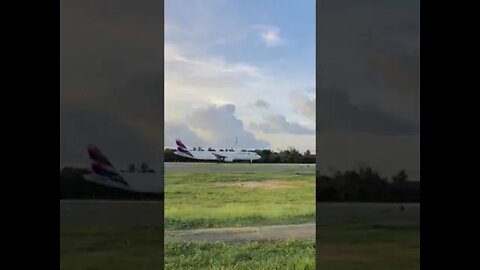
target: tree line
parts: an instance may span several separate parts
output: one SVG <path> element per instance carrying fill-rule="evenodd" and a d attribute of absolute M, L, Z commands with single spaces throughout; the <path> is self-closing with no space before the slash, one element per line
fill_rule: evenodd
<path fill-rule="evenodd" d="M 369 167 L 363 167 L 355 170 L 348 170 L 343 172 L 337 171 L 331 176 L 317 174 L 316 181 L 316 198 L 317 202 L 385 202 L 420 202 L 420 181 L 408 181 L 408 175 L 403 170 L 391 177 L 390 181 L 386 178 L 380 176 L 378 172 Z"/>
<path fill-rule="evenodd" d="M 316 162 L 316 156 L 308 150 L 303 153 L 299 152 L 296 148 L 291 147 L 286 150 L 281 150 L 277 152 L 269 150 L 255 150 L 256 153 L 261 156 L 261 158 L 253 162 L 257 163 L 305 163 L 312 164 Z M 202 160 L 195 160 L 173 154 L 177 150 L 168 148 L 164 150 L 164 158 L 165 162 L 207 162 Z M 215 160 L 211 162 L 216 162 Z"/>

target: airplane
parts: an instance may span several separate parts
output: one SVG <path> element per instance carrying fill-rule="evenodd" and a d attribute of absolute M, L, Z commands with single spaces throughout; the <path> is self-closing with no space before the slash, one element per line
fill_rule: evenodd
<path fill-rule="evenodd" d="M 84 175 L 84 179 L 95 183 L 128 191 L 154 193 L 163 193 L 163 177 L 156 174 L 151 171 L 139 173 L 130 173 L 123 170 L 117 170 L 101 151 L 98 147 L 89 144 L 88 149 L 88 154 L 90 159 L 91 173 Z"/>
<path fill-rule="evenodd" d="M 231 148 L 227 148 L 217 149 L 209 148 L 205 150 L 200 147 L 192 149 L 188 149 L 183 142 L 179 139 L 176 140 L 177 150 L 173 154 L 184 157 L 197 160 L 208 160 L 228 162 L 239 161 L 250 161 L 250 163 L 261 158 L 261 156 L 256 153 L 252 151 L 243 150 L 239 151 Z"/>

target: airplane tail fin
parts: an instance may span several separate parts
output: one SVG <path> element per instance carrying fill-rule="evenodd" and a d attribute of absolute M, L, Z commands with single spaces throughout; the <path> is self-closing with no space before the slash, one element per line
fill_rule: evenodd
<path fill-rule="evenodd" d="M 180 139 L 176 139 L 176 143 L 177 147 L 182 148 L 186 150 L 188 150 L 188 149 L 185 145 Z"/>
<path fill-rule="evenodd" d="M 94 164 L 101 166 L 105 168 L 114 169 L 113 165 L 112 164 L 106 157 L 98 147 L 91 145 L 89 145 L 88 148 L 88 152 L 91 162 L 92 166 Z"/>
<path fill-rule="evenodd" d="M 190 156 L 194 157 L 193 156 L 190 152 L 186 146 L 180 139 L 176 139 L 177 151 L 178 151 L 189 156 Z"/>
<path fill-rule="evenodd" d="M 102 176 L 109 178 L 112 181 L 125 186 L 130 186 L 120 175 L 117 171 L 112 164 L 101 151 L 98 147 L 89 144 L 88 149 L 88 153 L 90 158 L 92 171 L 96 174 Z"/>

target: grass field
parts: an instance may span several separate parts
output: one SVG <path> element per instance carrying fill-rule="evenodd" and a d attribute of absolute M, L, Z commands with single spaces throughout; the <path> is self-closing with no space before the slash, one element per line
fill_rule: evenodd
<path fill-rule="evenodd" d="M 162 258 L 163 228 L 159 226 L 118 226 L 97 226 L 91 227 L 83 226 L 79 227 L 65 226 L 61 226 L 60 235 L 60 269 L 65 270 L 103 270 L 107 269 L 112 270 L 128 270 L 132 269 L 141 270 L 161 269 L 163 262 Z"/>
<path fill-rule="evenodd" d="M 387 225 L 344 225 L 342 226 L 322 226 L 317 229 L 318 244 L 316 250 L 321 258 L 319 261 L 319 269 L 326 270 L 380 270 L 384 269 L 395 270 L 415 270 L 420 269 L 420 230 L 419 225 L 403 225 L 399 226 Z"/>
<path fill-rule="evenodd" d="M 315 269 L 315 241 L 304 241 L 292 240 L 290 241 L 268 242 L 253 242 L 238 244 L 220 242 L 214 243 L 167 243 L 165 257 L 165 269 L 311 269 Z"/>
<path fill-rule="evenodd" d="M 182 229 L 228 227 L 258 225 L 289 224 L 315 222 L 315 177 L 314 173 L 299 174 L 293 173 L 217 174 L 167 173 L 165 177 L 165 223 L 166 229 Z"/>
<path fill-rule="evenodd" d="M 207 170 L 196 163 L 185 172 L 167 171 L 165 177 L 165 228 L 154 226 L 132 226 L 121 220 L 144 215 L 158 214 L 161 206 L 151 204 L 147 207 L 141 202 L 127 204 L 101 205 L 104 207 L 87 207 L 83 204 L 64 204 L 65 213 L 72 215 L 78 212 L 80 219 L 108 225 L 86 226 L 88 222 L 82 223 L 71 222 L 61 228 L 61 270 L 98 269 L 161 269 L 163 236 L 164 230 L 207 228 L 236 227 L 315 222 L 315 173 L 308 171 L 295 171 L 290 167 L 276 168 L 269 172 L 248 171 L 255 167 L 237 166 L 233 169 L 245 172 L 199 173 L 191 170 Z M 318 209 L 321 220 L 317 229 L 318 245 L 312 240 L 289 240 L 258 242 L 216 242 L 212 243 L 192 242 L 165 242 L 165 269 L 315 269 L 315 251 L 320 257 L 319 265 L 321 270 L 406 269 L 419 269 L 420 256 L 419 216 L 420 208 L 418 204 L 406 204 L 404 212 L 399 210 L 399 205 L 394 204 L 321 203 Z M 106 214 L 105 220 L 116 217 L 116 223 L 98 222 L 99 216 Z"/>
<path fill-rule="evenodd" d="M 390 269 L 395 270 L 420 269 L 420 238 L 418 225 L 389 226 L 369 225 L 329 225 L 318 227 L 318 245 L 313 241 L 289 241 L 235 244 L 231 243 L 165 243 L 165 269 L 287 269 L 283 266 L 291 266 L 288 269 L 315 269 L 315 251 L 319 253 L 320 258 L 319 265 L 321 270 L 337 270 Z M 114 270 L 133 269 L 160 269 L 162 262 L 161 245 L 163 241 L 162 228 L 149 226 L 117 227 L 72 228 L 62 228 L 60 234 L 61 269 L 67 270 L 94 269 L 110 269 Z"/>

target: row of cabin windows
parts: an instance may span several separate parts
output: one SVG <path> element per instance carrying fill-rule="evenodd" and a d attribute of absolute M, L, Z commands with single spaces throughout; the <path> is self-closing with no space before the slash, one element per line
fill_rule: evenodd
<path fill-rule="evenodd" d="M 234 152 L 234 149 L 219 149 L 220 152 Z M 195 147 L 194 146 L 193 151 L 206 151 L 200 147 Z M 216 151 L 216 150 L 212 148 L 208 148 L 207 152 L 208 151 Z M 249 152 L 246 150 L 241 150 L 241 152 Z"/>

